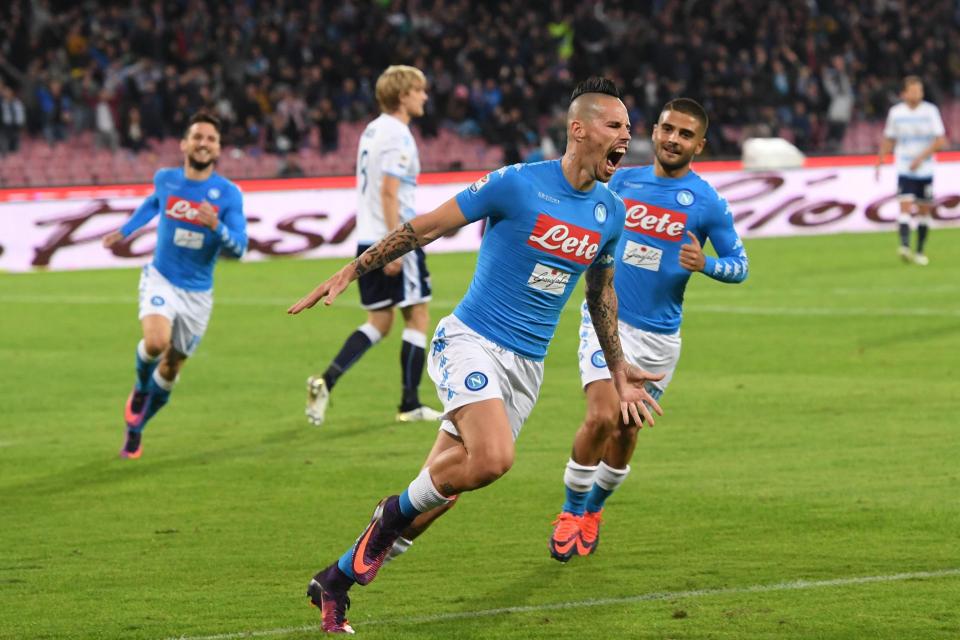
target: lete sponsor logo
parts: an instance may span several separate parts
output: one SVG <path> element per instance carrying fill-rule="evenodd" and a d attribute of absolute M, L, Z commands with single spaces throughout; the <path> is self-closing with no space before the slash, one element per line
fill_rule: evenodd
<path fill-rule="evenodd" d="M 687 218 L 686 214 L 658 207 L 654 205 L 631 200 L 625 199 L 627 210 L 625 226 L 629 229 L 645 235 L 662 239 L 668 241 L 681 241 Z"/>
<path fill-rule="evenodd" d="M 165 215 L 170 218 L 183 221 L 194 225 L 203 226 L 196 220 L 200 203 L 188 200 L 172 195 L 167 198 L 165 210 Z M 218 207 L 211 205 L 215 213 L 218 212 Z"/>
<path fill-rule="evenodd" d="M 600 236 L 598 232 L 576 226 L 556 219 L 548 215 L 541 213 L 528 240 L 528 245 L 532 246 L 547 253 L 585 265 L 591 264 L 599 251 Z"/>

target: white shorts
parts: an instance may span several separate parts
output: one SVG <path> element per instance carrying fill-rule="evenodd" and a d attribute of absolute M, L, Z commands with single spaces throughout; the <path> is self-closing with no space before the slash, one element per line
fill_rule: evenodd
<path fill-rule="evenodd" d="M 460 437 L 456 427 L 446 416 L 454 410 L 465 405 L 493 398 L 501 399 L 505 407 L 515 441 L 535 405 L 543 378 L 543 363 L 526 358 L 501 347 L 481 336 L 452 314 L 439 320 L 431 345 L 427 372 L 436 385 L 438 395 L 446 414 L 440 428 L 455 436 Z"/>
<path fill-rule="evenodd" d="M 193 354 L 206 330 L 212 310 L 213 300 L 212 291 L 192 291 L 177 287 L 171 283 L 150 264 L 143 266 L 139 284 L 139 319 L 152 315 L 160 315 L 166 317 L 172 324 L 171 342 L 174 349 L 183 354 L 189 356 Z"/>
<path fill-rule="evenodd" d="M 646 331 L 632 326 L 621 321 L 618 327 L 622 347 L 626 361 L 651 373 L 666 373 L 665 377 L 660 381 L 647 383 L 647 391 L 658 400 L 671 380 L 680 357 L 681 343 L 679 332 L 671 334 L 663 334 Z M 585 387 L 592 382 L 611 378 L 605 359 L 594 329 L 587 305 L 583 303 L 581 310 L 580 341 L 578 353 L 582 386 Z"/>

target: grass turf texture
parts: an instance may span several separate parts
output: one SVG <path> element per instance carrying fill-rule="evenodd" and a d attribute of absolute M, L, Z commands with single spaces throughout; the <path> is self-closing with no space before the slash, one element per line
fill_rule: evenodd
<path fill-rule="evenodd" d="M 892 233 L 749 241 L 752 277 L 737 287 L 695 276 L 688 291 L 683 356 L 656 428 L 642 430 L 632 477 L 609 502 L 597 555 L 561 565 L 547 557 L 550 522 L 562 502 L 562 470 L 584 407 L 576 367 L 577 293 L 568 305 L 551 349 L 540 400 L 520 439 L 515 468 L 493 486 L 465 496 L 458 507 L 369 587 L 354 589 L 350 619 L 364 638 L 954 638 L 960 635 L 960 575 L 792 590 L 737 591 L 750 586 L 960 569 L 960 434 L 957 430 L 960 230 L 938 230 L 932 235 L 929 268 L 899 263 Z M 353 288 L 333 307 L 287 318 L 284 309 L 329 272 L 337 262 L 221 263 L 212 324 L 168 405 L 146 430 L 142 460 L 121 461 L 122 406 L 133 380 L 137 271 L 130 270 L 0 276 L 0 638 L 171 638 L 268 631 L 271 638 L 313 638 L 319 617 L 302 595 L 309 577 L 353 542 L 380 496 L 401 490 L 414 476 L 436 433 L 430 425 L 398 425 L 392 421 L 399 395 L 399 329 L 367 355 L 339 382 L 323 428 L 309 426 L 302 415 L 306 375 L 321 371 L 362 317 Z M 469 283 L 474 255 L 433 255 L 434 319 L 449 312 Z M 520 606 L 514 613 L 476 617 L 472 612 Z M 614 601 L 593 606 L 551 607 L 591 599 Z M 438 406 L 426 375 L 421 396 Z M 669 594 L 647 600 L 615 600 L 655 593 Z M 695 596 L 669 593 L 724 589 Z"/>

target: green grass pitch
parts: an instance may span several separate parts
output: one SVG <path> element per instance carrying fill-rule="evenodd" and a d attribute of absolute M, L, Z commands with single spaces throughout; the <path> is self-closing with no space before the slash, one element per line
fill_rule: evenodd
<path fill-rule="evenodd" d="M 576 368 L 577 293 L 568 305 L 551 349 L 539 404 L 520 437 L 515 468 L 493 486 L 470 495 L 371 586 L 355 589 L 349 617 L 362 638 L 930 639 L 960 637 L 960 230 L 935 230 L 926 269 L 898 262 L 893 233 L 747 241 L 752 275 L 744 285 L 725 285 L 697 275 L 688 289 L 682 362 L 663 403 L 667 415 L 641 433 L 633 474 L 609 503 L 598 554 L 562 566 L 548 557 L 546 541 L 562 499 L 562 470 L 584 407 Z M 167 406 L 145 431 L 143 459 L 121 461 L 122 406 L 132 382 L 137 323 L 135 269 L 0 276 L 0 639 L 316 638 L 319 616 L 303 595 L 308 578 L 352 543 L 379 497 L 402 489 L 415 474 L 435 436 L 433 426 L 392 423 L 399 394 L 399 330 L 368 354 L 338 385 L 324 427 L 310 427 L 303 417 L 304 379 L 322 369 L 362 316 L 351 288 L 336 306 L 288 318 L 284 309 L 335 268 L 334 260 L 220 264 L 212 326 Z M 433 255 L 434 319 L 450 312 L 473 274 L 473 255 Z M 425 375 L 422 397 L 436 400 Z"/>

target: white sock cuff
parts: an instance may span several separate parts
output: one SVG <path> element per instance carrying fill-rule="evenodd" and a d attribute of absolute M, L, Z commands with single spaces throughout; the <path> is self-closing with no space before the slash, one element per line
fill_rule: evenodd
<path fill-rule="evenodd" d="M 918 214 L 916 217 L 916 221 L 918 226 L 929 226 L 932 216 L 931 214 Z"/>
<path fill-rule="evenodd" d="M 631 469 L 628 464 L 626 468 L 620 469 L 614 468 L 601 461 L 598 467 L 596 478 L 596 484 L 608 491 L 613 491 L 617 489 L 627 477 Z"/>
<path fill-rule="evenodd" d="M 897 217 L 897 224 L 910 224 L 911 218 L 910 214 L 901 212 Z"/>
<path fill-rule="evenodd" d="M 426 345 L 426 335 L 422 332 L 413 329 L 405 328 L 402 333 L 402 340 L 420 348 L 425 349 Z"/>
<path fill-rule="evenodd" d="M 160 357 L 159 355 L 154 357 L 149 355 L 146 349 L 145 340 L 141 339 L 138 343 L 137 348 L 137 352 L 140 359 L 146 362 L 151 363 L 157 361 Z"/>
<path fill-rule="evenodd" d="M 167 391 L 171 391 L 174 385 L 180 377 L 178 375 L 173 381 L 169 381 L 160 374 L 159 367 L 158 367 L 153 371 L 152 377 L 155 383 L 161 388 Z"/>
<path fill-rule="evenodd" d="M 442 495 L 436 488 L 430 475 L 429 468 L 424 468 L 408 487 L 408 495 L 413 506 L 416 510 L 422 513 L 429 511 L 450 501 L 450 499 Z"/>
<path fill-rule="evenodd" d="M 382 339 L 382 335 L 378 329 L 369 323 L 365 323 L 358 328 L 358 330 L 368 337 L 372 344 L 377 344 Z"/>
<path fill-rule="evenodd" d="M 581 465 L 572 459 L 569 459 L 564 472 L 564 484 L 573 491 L 584 493 L 590 491 L 593 485 L 598 468 L 597 466 L 593 466 Z"/>

